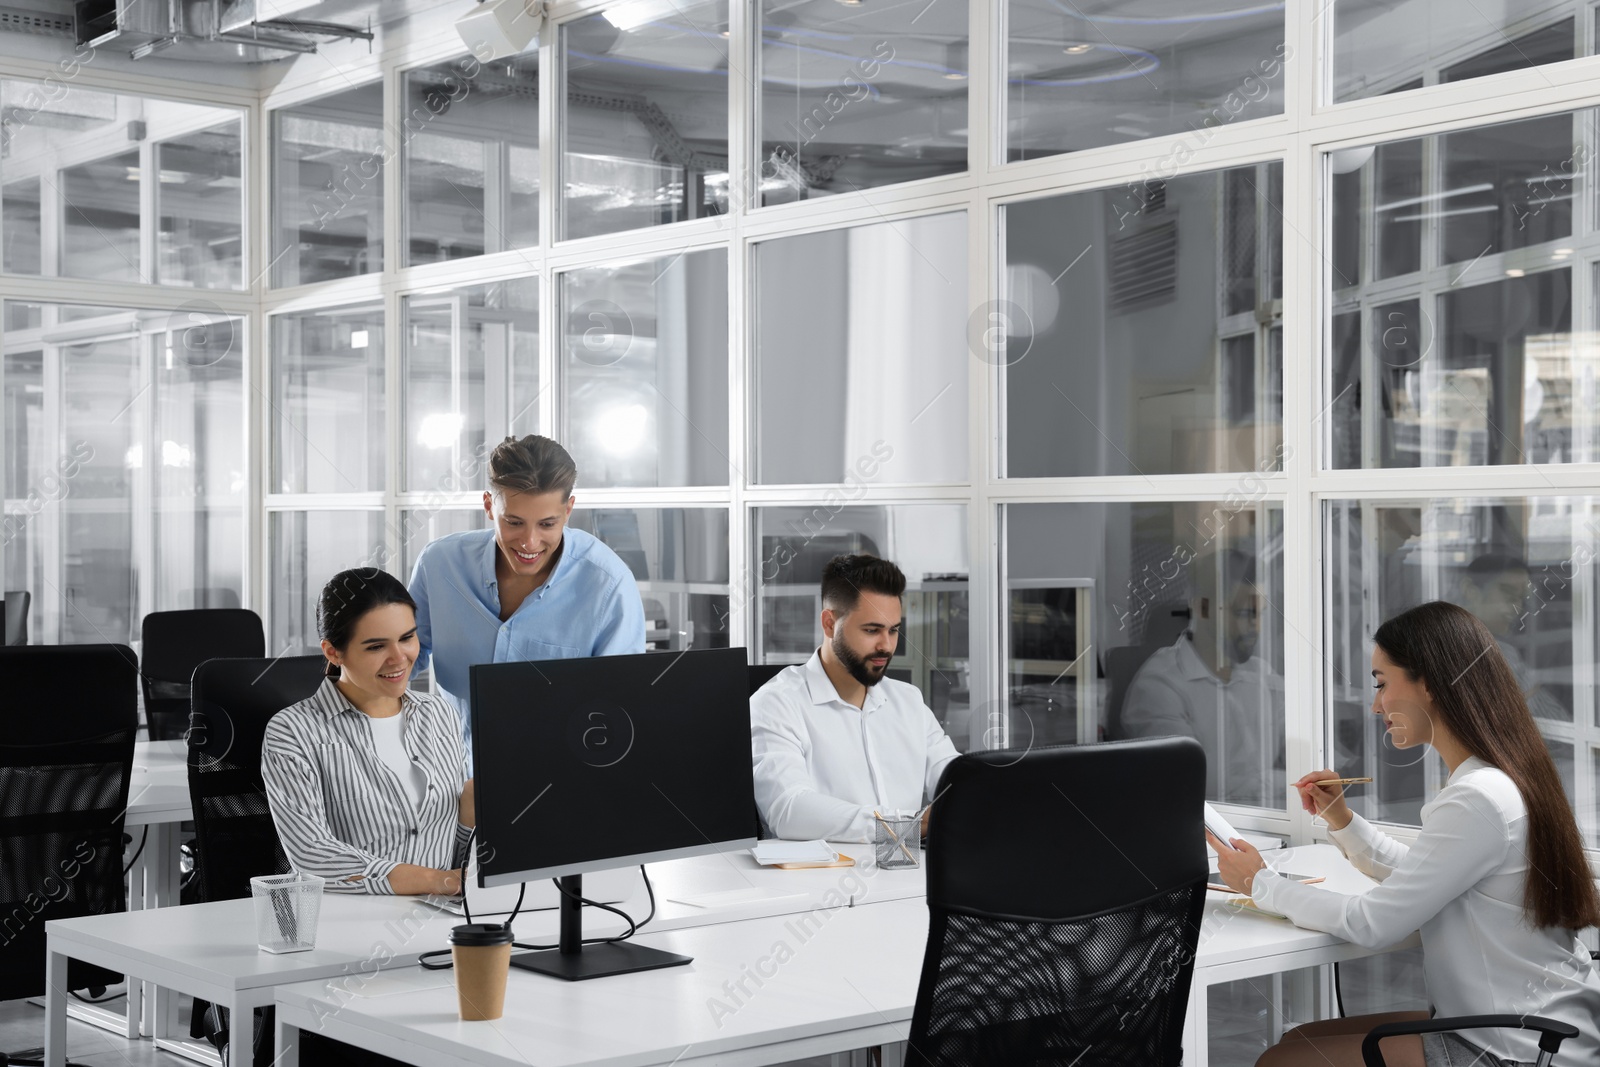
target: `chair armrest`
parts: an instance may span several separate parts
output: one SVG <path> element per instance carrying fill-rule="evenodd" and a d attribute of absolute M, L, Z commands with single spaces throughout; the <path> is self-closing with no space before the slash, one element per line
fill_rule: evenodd
<path fill-rule="evenodd" d="M 1372 1029 L 1362 1041 L 1362 1058 L 1367 1067 L 1387 1067 L 1378 1046 L 1382 1039 L 1393 1036 L 1485 1028 L 1524 1029 L 1540 1031 L 1539 1047 L 1541 1051 L 1553 1055 L 1564 1040 L 1578 1036 L 1577 1028 L 1567 1023 L 1529 1015 L 1502 1014 L 1465 1016 L 1383 1024 Z"/>

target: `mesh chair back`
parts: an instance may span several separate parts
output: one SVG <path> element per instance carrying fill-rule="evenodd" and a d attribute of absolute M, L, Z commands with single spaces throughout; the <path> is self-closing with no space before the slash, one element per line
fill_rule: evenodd
<path fill-rule="evenodd" d="M 188 746 L 188 774 L 196 826 L 201 900 L 210 901 L 249 897 L 251 877 L 288 872 L 290 868 L 272 821 L 261 773 L 261 750 L 267 722 L 280 710 L 311 696 L 322 682 L 325 660 L 320 656 L 271 658 L 214 659 L 201 664 L 194 673 Z"/>
<path fill-rule="evenodd" d="M 130 648 L 118 644 L 0 648 L 0 690 L 13 710 L 0 733 L 0 1002 L 46 992 L 46 921 L 122 911 L 127 907 L 123 871 L 123 832 L 137 729 L 136 659 Z M 69 965 L 68 988 L 77 989 L 115 984 L 122 976 L 74 961 Z"/>
<path fill-rule="evenodd" d="M 209 658 L 258 657 L 266 655 L 263 622 L 252 610 L 236 609 L 198 609 L 149 613 L 142 622 L 142 680 L 147 721 L 151 740 L 180 739 L 188 725 L 191 680 L 196 668 Z"/>
<path fill-rule="evenodd" d="M 972 754 L 957 758 L 943 773 L 930 827 L 927 872 L 930 930 L 908 1048 L 908 1064 L 956 1067 L 1001 1064 L 1080 1064 L 1176 1067 L 1203 906 L 1208 865 L 1202 826 L 1205 767 L 1204 751 L 1191 739 L 1161 738 L 1090 746 Z"/>

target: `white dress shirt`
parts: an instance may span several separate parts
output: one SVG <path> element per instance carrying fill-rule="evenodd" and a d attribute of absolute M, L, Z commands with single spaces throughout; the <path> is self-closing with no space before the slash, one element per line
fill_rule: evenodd
<path fill-rule="evenodd" d="M 1369 948 L 1388 946 L 1421 928 L 1427 991 L 1440 1017 L 1495 1013 L 1532 1014 L 1571 1023 L 1580 1036 L 1563 1044 L 1559 1060 L 1574 1063 L 1600 1063 L 1600 976 L 1584 947 L 1570 931 L 1530 926 L 1522 906 L 1527 869 L 1527 813 L 1520 791 L 1506 773 L 1473 756 L 1459 766 L 1438 796 L 1423 808 L 1420 836 L 1410 847 L 1387 836 L 1358 815 L 1331 837 L 1356 868 L 1382 883 L 1364 895 L 1338 894 L 1263 871 L 1254 876 L 1253 895 L 1259 906 L 1285 915 L 1300 926 L 1332 933 Z M 1466 1038 L 1502 1059 L 1530 1063 L 1538 1058 L 1536 1033 L 1487 1029 L 1468 1032 Z"/>
<path fill-rule="evenodd" d="M 798 840 L 866 840 L 875 811 L 913 814 L 933 799 L 940 773 L 959 754 L 915 686 L 887 678 L 870 687 L 860 710 L 840 698 L 817 652 L 804 664 L 789 667 L 764 685 L 750 700 L 755 794 L 763 820 L 777 837 Z"/>

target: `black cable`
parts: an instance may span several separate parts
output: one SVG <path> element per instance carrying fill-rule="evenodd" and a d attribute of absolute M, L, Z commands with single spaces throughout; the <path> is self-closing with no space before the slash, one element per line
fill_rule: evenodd
<path fill-rule="evenodd" d="M 630 926 L 627 932 L 606 937 L 586 938 L 581 941 L 582 945 L 619 943 L 633 937 L 638 930 L 654 918 L 656 905 L 653 888 L 644 865 L 640 865 L 650 903 L 650 914 L 642 921 L 636 922 L 631 916 L 614 906 L 580 896 L 574 897 L 561 885 L 559 879 L 552 879 L 561 895 L 580 901 L 580 905 L 587 905 L 611 912 L 621 917 Z M 538 944 L 514 942 L 514 948 L 536 951 L 547 951 L 559 948 L 559 944 L 542 945 Z"/>
<path fill-rule="evenodd" d="M 149 830 L 149 826 L 147 823 L 144 827 L 139 846 L 132 858 L 129 861 L 123 872 L 124 877 L 127 876 L 142 854 L 147 841 Z"/>
<path fill-rule="evenodd" d="M 1345 1018 L 1346 1014 L 1342 998 L 1342 994 L 1340 964 L 1336 961 L 1333 965 L 1334 986 L 1338 1015 L 1341 1018 Z"/>
<path fill-rule="evenodd" d="M 127 996 L 126 991 L 107 995 L 97 999 L 84 996 L 75 991 L 69 990 L 69 994 L 78 1001 L 88 1004 L 100 1004 L 109 1002 Z"/>

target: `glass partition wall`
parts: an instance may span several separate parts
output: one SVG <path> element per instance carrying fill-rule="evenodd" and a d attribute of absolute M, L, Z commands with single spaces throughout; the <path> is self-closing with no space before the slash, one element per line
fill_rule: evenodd
<path fill-rule="evenodd" d="M 558 7 L 536 50 L 488 64 L 458 48 L 448 11 L 416 13 L 397 45 L 287 62 L 270 90 L 239 108 L 132 97 L 88 67 L 56 99 L 0 82 L 11 123 L 0 172 L 4 299 L 5 587 L 32 591 L 35 640 L 121 634 L 156 607 L 238 599 L 266 615 L 274 652 L 315 648 L 315 592 L 338 568 L 377 564 L 405 576 L 429 539 L 483 527 L 484 455 L 506 434 L 551 433 L 579 462 L 575 524 L 609 543 L 635 572 L 654 650 L 743 645 L 758 662 L 799 664 L 821 643 L 815 578 L 833 554 L 874 551 L 907 572 L 906 629 L 890 674 L 914 685 L 964 750 L 1190 732 L 1214 755 L 1207 790 L 1239 826 L 1307 841 L 1325 831 L 1290 802 L 1286 782 L 1323 765 L 1377 780 L 1355 800 L 1400 836 L 1411 834 L 1440 769 L 1384 747 L 1364 679 L 1375 626 L 1414 603 L 1445 598 L 1480 614 L 1518 677 L 1590 842 L 1600 856 L 1600 703 L 1595 692 L 1594 501 L 1600 494 L 1595 332 L 1600 296 L 1600 81 L 1592 6 L 1570 2 L 1484 8 L 1462 18 L 1437 0 L 1180 6 L 989 0 L 930 5 L 630 0 Z M 1261 1032 L 1212 1021 L 1214 1041 L 1253 1047 Z"/>

